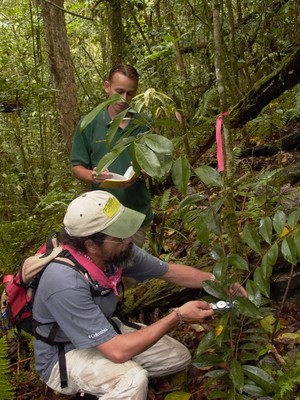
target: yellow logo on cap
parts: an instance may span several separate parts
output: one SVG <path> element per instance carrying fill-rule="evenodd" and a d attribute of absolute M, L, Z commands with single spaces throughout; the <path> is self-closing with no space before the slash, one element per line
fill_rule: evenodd
<path fill-rule="evenodd" d="M 103 212 L 108 218 L 112 218 L 118 211 L 121 205 L 119 201 L 116 198 L 112 197 L 110 198 L 109 198 L 103 210 Z"/>

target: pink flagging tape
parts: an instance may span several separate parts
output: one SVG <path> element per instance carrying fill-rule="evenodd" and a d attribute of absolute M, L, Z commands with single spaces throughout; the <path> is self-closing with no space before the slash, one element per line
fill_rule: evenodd
<path fill-rule="evenodd" d="M 216 135 L 217 151 L 218 171 L 220 172 L 224 171 L 224 158 L 223 154 L 222 137 L 222 132 L 223 116 L 224 116 L 228 115 L 228 112 L 223 112 L 225 113 L 220 113 L 216 121 Z"/>

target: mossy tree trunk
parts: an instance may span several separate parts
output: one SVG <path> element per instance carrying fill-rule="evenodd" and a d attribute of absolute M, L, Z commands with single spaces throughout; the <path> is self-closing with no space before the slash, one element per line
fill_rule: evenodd
<path fill-rule="evenodd" d="M 42 16 L 44 25 L 45 37 L 47 45 L 47 50 L 51 76 L 53 86 L 56 91 L 57 106 L 58 110 L 59 122 L 67 150 L 70 151 L 73 136 L 79 117 L 79 110 L 76 85 L 73 70 L 72 60 L 69 45 L 65 22 L 64 5 L 64 0 L 52 0 L 51 3 L 45 0 L 41 1 Z"/>
<path fill-rule="evenodd" d="M 235 177 L 235 168 L 233 156 L 231 131 L 230 130 L 226 115 L 228 108 L 227 98 L 222 61 L 224 59 L 222 51 L 223 47 L 221 35 L 220 4 L 220 0 L 213 0 L 212 3 L 214 42 L 214 59 L 218 90 L 221 108 L 221 112 L 223 115 L 223 144 L 225 169 L 224 172 L 224 189 L 223 194 L 224 198 L 223 217 L 224 227 L 228 236 L 228 241 L 231 252 L 239 252 L 241 246 L 241 242 L 238 229 L 238 222 L 235 210 L 235 202 L 233 194 L 233 185 Z"/>

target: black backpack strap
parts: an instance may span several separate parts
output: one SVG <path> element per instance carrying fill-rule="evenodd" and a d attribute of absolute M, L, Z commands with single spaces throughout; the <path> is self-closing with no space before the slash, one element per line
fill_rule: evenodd
<path fill-rule="evenodd" d="M 67 387 L 68 383 L 68 379 L 66 365 L 66 360 L 65 356 L 64 343 L 60 343 L 56 346 L 58 346 L 58 357 L 60 376 L 61 384 L 61 388 L 63 388 Z"/>
<path fill-rule="evenodd" d="M 65 353 L 64 347 L 66 343 L 71 343 L 69 342 L 55 342 L 55 338 L 59 329 L 59 325 L 56 322 L 52 323 L 51 322 L 52 326 L 49 334 L 48 337 L 44 337 L 38 334 L 36 330 L 36 328 L 40 325 L 44 325 L 34 320 L 32 322 L 34 333 L 34 337 L 35 335 L 36 339 L 40 340 L 52 346 L 57 346 L 58 350 L 58 359 L 60 375 L 61 384 L 61 388 L 63 388 L 67 387 L 68 383 L 68 378 L 67 373 Z"/>

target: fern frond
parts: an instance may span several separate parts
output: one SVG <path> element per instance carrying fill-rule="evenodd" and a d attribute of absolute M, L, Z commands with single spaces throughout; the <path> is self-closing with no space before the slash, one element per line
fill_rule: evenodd
<path fill-rule="evenodd" d="M 5 336 L 3 336 L 0 340 L 0 396 L 1 400 L 14 400 L 15 398 L 15 391 L 9 380 L 10 372 L 10 363 L 7 356 L 8 350 L 8 346 L 7 341 Z"/>

